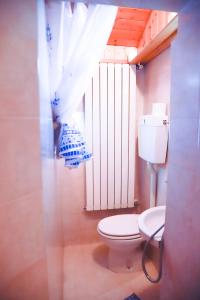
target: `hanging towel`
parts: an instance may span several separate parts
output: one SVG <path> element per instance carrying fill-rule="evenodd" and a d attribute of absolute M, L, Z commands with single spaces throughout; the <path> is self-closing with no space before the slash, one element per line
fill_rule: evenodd
<path fill-rule="evenodd" d="M 92 157 L 92 153 L 88 152 L 86 145 L 86 143 L 80 131 L 74 121 L 69 121 L 68 123 L 64 124 L 62 124 L 58 146 L 58 151 L 59 157 L 63 157 L 65 160 L 65 166 L 71 168 L 77 168 L 80 164 L 80 163 L 88 160 Z"/>
<path fill-rule="evenodd" d="M 92 158 L 92 153 L 88 152 L 87 146 L 82 134 L 76 121 L 73 117 L 66 123 L 60 124 L 60 132 L 57 144 L 57 147 L 56 152 L 58 157 L 66 159 L 65 160 L 65 167 L 73 168 L 77 168 L 79 166 L 81 162 L 84 162 Z M 54 119 L 57 123 L 61 123 L 59 121 L 59 116 L 57 112 L 58 108 L 59 110 L 60 99 L 55 93 L 55 97 L 51 102 L 54 115 Z"/>

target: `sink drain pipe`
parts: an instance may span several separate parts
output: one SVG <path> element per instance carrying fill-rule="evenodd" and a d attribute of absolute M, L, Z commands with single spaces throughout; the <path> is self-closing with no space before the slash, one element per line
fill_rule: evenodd
<path fill-rule="evenodd" d="M 147 250 L 150 243 L 153 239 L 156 234 L 163 228 L 165 224 L 164 224 L 158 228 L 150 237 L 148 241 L 146 241 L 143 252 L 142 259 L 142 268 L 145 275 L 150 282 L 154 283 L 158 283 L 160 280 L 162 276 L 162 267 L 163 251 L 164 245 L 163 234 L 160 241 L 159 242 L 159 267 L 158 274 L 157 278 L 152 278 L 150 274 L 147 272 L 145 262 Z"/>

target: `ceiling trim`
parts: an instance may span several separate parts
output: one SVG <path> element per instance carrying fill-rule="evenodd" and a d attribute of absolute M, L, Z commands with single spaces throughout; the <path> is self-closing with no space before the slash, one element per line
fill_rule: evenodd
<path fill-rule="evenodd" d="M 168 47 L 170 46 L 172 40 L 176 35 L 178 28 L 178 15 L 171 20 L 161 32 L 156 35 L 154 39 L 129 63 L 132 64 L 137 64 L 141 63 L 144 64 L 146 63 L 158 55 Z"/>

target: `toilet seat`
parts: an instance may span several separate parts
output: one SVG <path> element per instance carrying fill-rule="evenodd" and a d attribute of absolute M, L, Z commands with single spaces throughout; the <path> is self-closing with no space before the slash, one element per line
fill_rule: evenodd
<path fill-rule="evenodd" d="M 119 239 L 128 240 L 141 238 L 141 237 L 138 226 L 138 215 L 136 214 L 124 214 L 122 215 L 117 215 L 108 217 L 101 220 L 98 225 L 98 232 L 103 236 L 112 239 Z"/>
<path fill-rule="evenodd" d="M 126 241 L 125 240 L 127 241 L 141 239 L 141 235 L 140 234 L 131 236 L 115 236 L 107 235 L 103 233 L 97 228 L 98 233 L 103 237 L 104 237 L 111 240 L 122 240 Z"/>

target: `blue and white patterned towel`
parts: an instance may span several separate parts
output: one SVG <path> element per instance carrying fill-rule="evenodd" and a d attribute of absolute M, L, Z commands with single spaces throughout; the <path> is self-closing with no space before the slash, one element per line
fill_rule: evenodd
<path fill-rule="evenodd" d="M 65 160 L 65 166 L 68 167 L 73 168 L 77 168 L 80 164 L 80 163 L 88 160 L 92 157 L 92 153 L 87 152 L 86 142 L 85 142 L 81 133 L 74 123 L 70 121 L 66 124 L 62 124 L 59 141 L 59 148 L 58 150 L 59 156 L 64 158 Z"/>
<path fill-rule="evenodd" d="M 78 128 L 77 123 L 73 118 L 64 124 L 61 124 L 60 132 L 57 147 L 57 156 L 65 159 L 65 166 L 71 168 L 76 168 L 81 164 L 79 163 L 84 162 L 88 160 L 92 157 L 92 153 L 88 152 L 87 148 L 86 143 L 80 130 Z M 59 122 L 59 111 L 60 99 L 55 93 L 55 98 L 51 101 L 53 113 L 54 113 L 54 118 L 56 122 Z"/>

